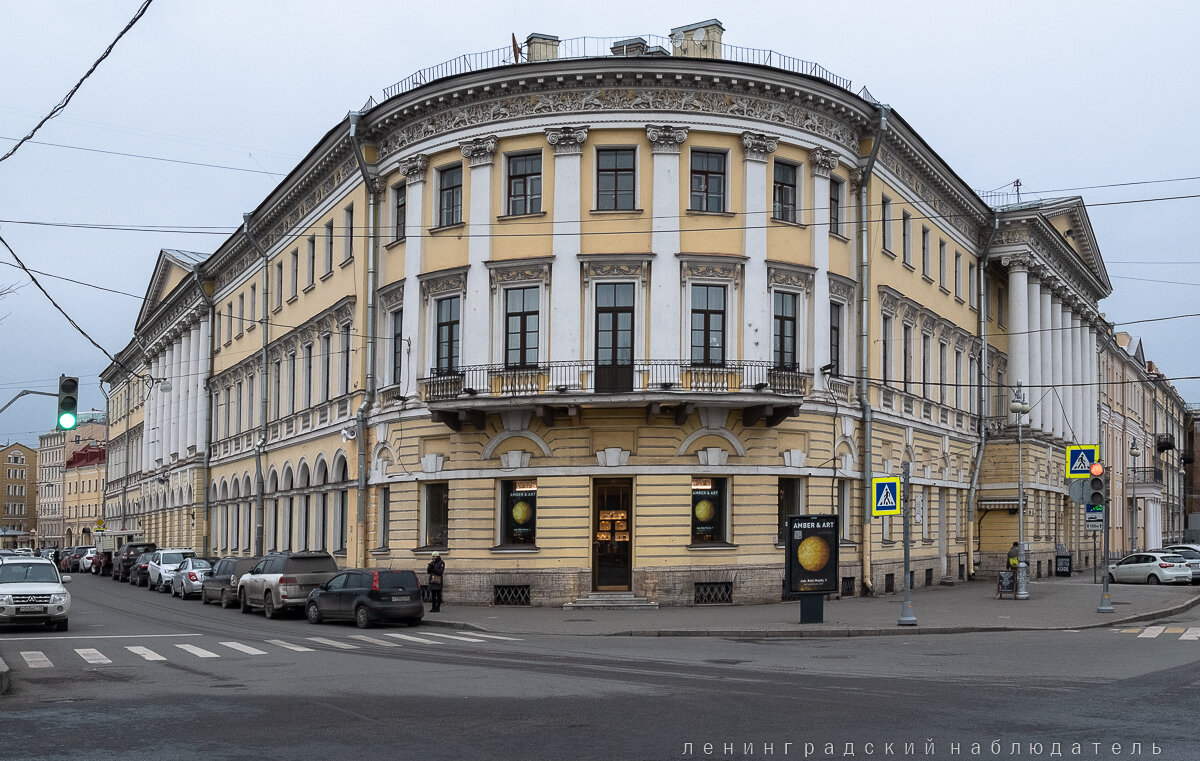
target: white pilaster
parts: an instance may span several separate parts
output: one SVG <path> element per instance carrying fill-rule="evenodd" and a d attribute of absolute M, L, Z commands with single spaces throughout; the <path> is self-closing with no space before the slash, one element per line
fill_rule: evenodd
<path fill-rule="evenodd" d="M 1084 329 L 1078 312 L 1072 311 L 1071 317 L 1073 342 L 1073 350 L 1071 358 L 1074 369 L 1075 384 L 1073 398 L 1073 412 L 1076 422 L 1076 434 L 1078 443 L 1083 444 L 1089 443 L 1088 436 L 1086 410 L 1087 384 L 1087 366 L 1084 349 Z"/>
<path fill-rule="evenodd" d="M 142 453 L 143 472 L 148 472 L 153 469 L 155 457 L 155 442 L 157 434 L 157 410 L 158 394 L 155 388 L 155 380 L 158 376 L 158 360 L 156 357 L 149 359 L 147 371 L 151 380 L 142 390 L 146 395 L 144 406 L 143 440 Z"/>
<path fill-rule="evenodd" d="M 768 211 L 768 156 L 778 147 L 777 139 L 765 135 L 745 132 L 742 134 L 744 187 L 744 247 L 743 252 L 746 257 L 744 294 L 755 294 L 744 303 L 745 327 L 742 355 L 747 361 L 772 361 L 773 305 L 769 289 L 766 258 Z"/>
<path fill-rule="evenodd" d="M 547 139 L 554 152 L 553 238 L 552 247 L 554 261 L 551 271 L 550 294 L 550 313 L 547 317 L 550 339 L 549 355 L 546 359 L 552 361 L 567 361 L 581 359 L 582 344 L 580 337 L 586 329 L 587 319 L 582 313 L 578 256 L 581 251 L 581 220 L 584 214 L 580 190 L 582 149 L 588 133 L 587 127 L 546 129 Z"/>
<path fill-rule="evenodd" d="M 1008 268 L 1009 350 L 1009 361 L 1008 365 L 1010 385 L 1014 386 L 1019 382 L 1028 384 L 1030 380 L 1029 339 L 1029 289 L 1028 262 L 1018 258 L 1012 258 L 1004 262 Z M 1032 398 L 1027 396 L 1027 401 L 1032 402 Z"/>
<path fill-rule="evenodd" d="M 463 366 L 493 363 L 496 359 L 492 356 L 491 325 L 491 304 L 489 276 L 485 264 L 490 258 L 492 207 L 491 179 L 497 140 L 495 136 L 488 136 L 460 144 L 462 153 L 470 165 L 468 240 L 468 269 L 466 292 L 461 314 L 461 362 Z"/>
<path fill-rule="evenodd" d="M 1042 428 L 1044 432 L 1053 434 L 1055 430 L 1055 412 L 1057 404 L 1052 387 L 1055 382 L 1053 339 L 1054 334 L 1051 315 L 1052 303 L 1052 293 L 1047 283 L 1043 282 L 1039 296 L 1039 321 L 1042 331 L 1038 338 L 1042 376 L 1045 384 L 1043 401 Z"/>
<path fill-rule="evenodd" d="M 418 276 L 421 272 L 424 208 L 425 176 L 429 158 L 423 154 L 409 157 L 401 160 L 400 169 L 407 179 L 405 184 L 407 214 L 405 226 L 402 331 L 404 338 L 408 339 L 408 350 L 403 363 L 403 388 L 408 395 L 415 395 L 417 391 L 417 378 L 424 374 L 427 368 L 419 367 L 423 353 L 422 326 L 423 307 Z"/>
<path fill-rule="evenodd" d="M 813 237 L 813 264 L 814 268 L 812 310 L 810 323 L 813 327 L 811 337 L 813 364 L 812 369 L 814 390 L 827 388 L 826 375 L 819 370 L 830 362 L 830 318 L 829 259 L 829 241 L 828 208 L 830 175 L 838 164 L 837 154 L 829 149 L 817 148 L 810 151 L 810 165 L 813 175 L 813 216 L 810 227 Z M 914 350 L 915 360 L 919 364 L 919 353 Z"/>
<path fill-rule="evenodd" d="M 193 412 L 193 406 L 195 399 L 195 382 L 198 372 L 198 364 L 196 356 L 197 344 L 194 328 L 189 328 L 183 333 L 182 340 L 183 366 L 182 376 L 180 380 L 180 387 L 182 417 L 178 425 L 181 431 L 181 450 L 182 456 L 187 457 L 187 448 L 193 444 L 195 420 Z"/>
<path fill-rule="evenodd" d="M 1061 360 L 1063 367 L 1063 386 L 1061 390 L 1061 394 L 1063 401 L 1065 426 L 1064 431 L 1064 438 L 1069 442 L 1075 442 L 1078 437 L 1074 403 L 1075 368 L 1073 358 L 1073 336 L 1071 320 L 1071 309 L 1069 304 L 1065 299 L 1060 306 L 1062 326 L 1061 332 L 1062 340 Z"/>
<path fill-rule="evenodd" d="M 688 326 L 681 306 L 680 263 L 677 256 L 680 250 L 680 147 L 687 137 L 687 128 L 668 126 L 648 125 L 646 131 L 651 147 L 653 171 L 653 194 L 650 210 L 652 221 L 651 247 L 655 258 L 651 266 L 650 291 L 650 307 L 646 313 L 660 316 L 666 325 L 673 321 L 681 327 L 677 330 L 650 330 L 649 359 L 664 360 L 682 360 L 681 345 Z"/>
<path fill-rule="evenodd" d="M 1087 414 L 1089 422 L 1089 435 L 1087 443 L 1099 444 L 1099 381 L 1097 363 L 1097 333 L 1094 325 L 1090 324 L 1087 328 L 1085 351 L 1089 378 L 1089 404 Z"/>
<path fill-rule="evenodd" d="M 188 378 L 189 394 L 188 412 L 189 418 L 187 444 L 192 452 L 202 451 L 204 444 L 201 430 L 205 422 L 199 416 L 200 403 L 206 389 L 208 348 L 203 338 L 202 326 L 206 318 L 202 317 L 200 323 L 191 328 L 192 375 Z"/>
<path fill-rule="evenodd" d="M 1041 338 L 1042 334 L 1041 323 L 1040 296 L 1041 287 L 1040 279 L 1035 276 L 1029 276 L 1027 306 L 1029 331 L 1027 343 L 1029 362 L 1029 402 L 1032 406 L 1030 417 L 1031 429 L 1041 430 L 1043 426 L 1043 415 L 1046 408 L 1046 390 L 1042 367 Z"/>
<path fill-rule="evenodd" d="M 205 362 L 205 367 L 197 372 L 195 378 L 197 400 L 196 421 L 196 429 L 197 451 L 203 451 L 209 438 L 208 427 L 208 412 L 211 402 L 207 386 L 207 368 Z M 210 338 L 210 318 L 206 316 L 200 322 L 197 344 L 198 343 L 203 356 L 207 356 Z"/>
<path fill-rule="evenodd" d="M 1051 306 L 1053 381 L 1055 388 L 1055 396 L 1053 401 L 1054 415 L 1054 434 L 1057 438 L 1066 439 L 1066 425 L 1065 402 L 1063 395 L 1063 385 L 1065 381 L 1064 359 L 1063 316 L 1062 304 L 1058 294 L 1052 294 Z"/>

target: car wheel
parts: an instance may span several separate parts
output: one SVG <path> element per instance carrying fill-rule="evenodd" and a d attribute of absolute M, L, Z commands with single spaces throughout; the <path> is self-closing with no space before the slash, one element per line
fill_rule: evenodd
<path fill-rule="evenodd" d="M 264 595 L 263 604 L 263 610 L 265 618 L 269 619 L 273 619 L 277 617 L 277 612 L 273 602 L 273 594 L 269 591 Z"/>
<path fill-rule="evenodd" d="M 207 594 L 202 587 L 200 594 L 200 600 L 202 604 L 207 605 L 209 601 Z"/>
<path fill-rule="evenodd" d="M 1115 578 L 1112 573 L 1107 574 L 1107 579 L 1110 584 L 1114 584 L 1117 583 Z"/>
<path fill-rule="evenodd" d="M 308 622 L 312 624 L 321 624 L 323 619 L 318 606 L 315 601 L 310 601 L 307 605 L 305 611 Z"/>
<path fill-rule="evenodd" d="M 410 618 L 403 621 L 407 626 L 412 627 L 418 626 L 421 622 L 421 618 Z"/>
<path fill-rule="evenodd" d="M 371 625 L 371 621 L 369 613 L 365 606 L 360 605 L 355 609 L 354 618 L 356 626 L 361 629 L 368 629 Z"/>
<path fill-rule="evenodd" d="M 239 594 L 240 611 L 244 614 L 248 614 L 252 612 L 252 610 L 250 606 L 245 592 L 243 590 Z"/>
<path fill-rule="evenodd" d="M 67 618 L 57 622 L 57 630 L 61 632 L 69 630 L 69 623 Z"/>
<path fill-rule="evenodd" d="M 221 591 L 220 602 L 220 608 L 225 609 L 232 606 L 232 603 L 229 598 L 228 591 L 224 589 Z"/>
<path fill-rule="evenodd" d="M 1147 583 L 1152 585 L 1156 585 L 1161 583 L 1161 581 L 1157 575 L 1151 574 L 1147 579 Z"/>

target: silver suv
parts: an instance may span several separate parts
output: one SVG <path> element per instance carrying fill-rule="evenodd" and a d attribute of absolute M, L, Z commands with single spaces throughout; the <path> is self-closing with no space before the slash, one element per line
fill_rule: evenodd
<path fill-rule="evenodd" d="M 55 627 L 60 631 L 68 631 L 68 620 L 71 604 L 71 596 L 63 585 L 72 581 L 70 576 L 61 576 L 53 563 L 47 559 L 18 556 L 8 556 L 0 559 L 0 624 L 44 623 L 48 628 Z"/>
<path fill-rule="evenodd" d="M 186 558 L 195 557 L 195 552 L 189 549 L 175 548 L 162 548 L 154 551 L 148 565 L 148 589 L 163 592 L 170 590 L 173 573 Z"/>

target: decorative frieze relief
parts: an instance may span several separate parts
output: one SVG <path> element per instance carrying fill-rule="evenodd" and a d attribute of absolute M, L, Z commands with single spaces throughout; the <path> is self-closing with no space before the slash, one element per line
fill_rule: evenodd
<path fill-rule="evenodd" d="M 853 302 L 856 285 L 855 281 L 828 272 L 830 295 L 848 304 Z"/>
<path fill-rule="evenodd" d="M 741 138 L 745 159 L 755 161 L 766 162 L 769 155 L 778 149 L 778 138 L 751 132 L 743 132 Z"/>
<path fill-rule="evenodd" d="M 818 147 L 810 151 L 810 165 L 814 175 L 818 177 L 829 178 L 838 165 L 838 154 L 834 151 L 826 148 Z"/>
<path fill-rule="evenodd" d="M 810 268 L 803 269 L 791 266 L 768 265 L 768 285 L 796 288 L 807 292 L 811 292 L 815 270 Z"/>
<path fill-rule="evenodd" d="M 404 280 L 402 280 L 379 289 L 378 293 L 380 306 L 385 311 L 392 311 L 403 307 L 404 295 Z"/>
<path fill-rule="evenodd" d="M 594 278 L 608 279 L 627 278 L 636 278 L 641 284 L 645 285 L 648 272 L 648 261 L 643 260 L 635 262 L 613 262 L 587 261 L 583 263 L 583 279 L 585 287 Z"/>
<path fill-rule="evenodd" d="M 682 275 L 681 282 L 685 282 L 689 279 L 719 279 L 737 281 L 741 266 L 733 263 L 710 263 L 693 260 L 683 260 Z"/>
<path fill-rule="evenodd" d="M 485 166 L 493 163 L 497 142 L 496 136 L 492 135 L 460 143 L 462 155 L 469 160 L 469 166 Z"/>
<path fill-rule="evenodd" d="M 464 269 L 450 273 L 422 279 L 421 284 L 421 291 L 423 302 L 428 303 L 431 298 L 435 298 L 444 294 L 461 293 L 466 291 L 466 273 Z"/>
<path fill-rule="evenodd" d="M 555 155 L 572 155 L 581 154 L 583 146 L 588 134 L 588 127 L 568 127 L 545 130 L 547 141 L 554 149 Z"/>
<path fill-rule="evenodd" d="M 680 154 L 680 146 L 687 138 L 687 128 L 676 127 L 667 125 L 646 125 L 647 137 L 651 144 L 652 154 Z"/>
<path fill-rule="evenodd" d="M 488 263 L 490 288 L 494 293 L 500 286 L 516 283 L 545 283 L 549 280 L 551 261 L 541 262 L 520 262 L 500 264 Z"/>
<path fill-rule="evenodd" d="M 879 152 L 878 161 L 908 187 L 940 217 L 963 233 L 969 240 L 975 240 L 979 232 L 980 223 L 966 206 L 949 202 L 919 173 L 907 162 L 887 146 Z"/>

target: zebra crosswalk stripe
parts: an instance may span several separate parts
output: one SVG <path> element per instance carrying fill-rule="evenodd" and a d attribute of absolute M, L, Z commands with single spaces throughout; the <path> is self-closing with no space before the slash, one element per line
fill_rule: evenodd
<path fill-rule="evenodd" d="M 353 645 L 321 637 L 308 637 L 307 640 L 309 641 L 327 645 L 341 649 L 359 649 L 357 645 Z"/>
<path fill-rule="evenodd" d="M 485 640 L 462 636 L 433 632 L 427 632 L 427 636 L 435 636 L 455 640 L 474 643 L 485 642 Z"/>
<path fill-rule="evenodd" d="M 1196 641 L 1200 640 L 1200 627 L 1190 627 L 1184 634 L 1180 636 L 1180 640 Z"/>
<path fill-rule="evenodd" d="M 20 654 L 30 668 L 50 668 L 54 664 L 40 651 L 21 651 Z"/>
<path fill-rule="evenodd" d="M 372 644 L 387 647 L 400 647 L 397 643 L 390 642 L 369 636 L 365 635 L 348 635 L 353 639 L 366 642 Z"/>
<path fill-rule="evenodd" d="M 175 647 L 201 658 L 219 658 L 219 655 L 203 648 L 194 645 L 186 644 L 176 644 Z"/>
<path fill-rule="evenodd" d="M 518 638 L 505 636 L 486 633 L 475 632 L 471 632 L 469 636 L 476 637 L 481 637 L 489 639 L 513 641 L 522 641 Z"/>
<path fill-rule="evenodd" d="M 95 664 L 99 665 L 112 663 L 112 661 L 97 650 L 90 648 L 81 648 L 74 651 L 90 664 Z"/>
<path fill-rule="evenodd" d="M 127 646 L 126 649 L 132 653 L 139 656 L 148 661 L 166 661 L 165 657 L 143 646 Z"/>
<path fill-rule="evenodd" d="M 269 644 L 273 644 L 283 648 L 299 652 L 314 652 L 314 649 L 280 640 L 265 640 Z"/>
<path fill-rule="evenodd" d="M 384 634 L 384 636 L 410 641 L 422 644 L 427 644 L 440 645 L 445 643 L 435 640 L 431 640 L 409 635 L 389 632 Z"/>
<path fill-rule="evenodd" d="M 1152 626 L 1150 627 L 1146 627 L 1142 633 L 1138 634 L 1138 638 L 1156 638 L 1165 631 L 1165 627 L 1161 626 Z"/>
<path fill-rule="evenodd" d="M 266 651 L 261 650 L 257 648 L 237 642 L 229 641 L 224 642 L 220 642 L 221 645 L 251 655 L 265 655 Z"/>

